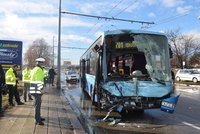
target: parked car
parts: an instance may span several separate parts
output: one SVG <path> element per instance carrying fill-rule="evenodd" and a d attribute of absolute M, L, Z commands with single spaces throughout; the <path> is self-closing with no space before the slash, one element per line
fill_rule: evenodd
<path fill-rule="evenodd" d="M 179 71 L 177 72 L 175 77 L 176 81 L 191 81 L 195 83 L 199 82 L 200 80 L 200 72 L 198 70 L 190 69 L 179 69 L 181 70 L 177 70 Z"/>
<path fill-rule="evenodd" d="M 67 71 L 66 74 L 66 82 L 79 82 L 79 75 L 76 71 L 70 70 L 71 71 Z"/>

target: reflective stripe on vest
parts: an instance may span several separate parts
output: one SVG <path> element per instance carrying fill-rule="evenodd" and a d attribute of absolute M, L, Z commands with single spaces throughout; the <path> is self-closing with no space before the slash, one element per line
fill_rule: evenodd
<path fill-rule="evenodd" d="M 23 82 L 30 83 L 30 80 L 23 80 Z"/>
<path fill-rule="evenodd" d="M 30 94 L 41 94 L 41 91 L 30 91 Z"/>
<path fill-rule="evenodd" d="M 7 85 L 11 85 L 15 86 L 16 84 L 16 82 L 6 82 Z"/>
<path fill-rule="evenodd" d="M 40 81 L 30 81 L 31 84 L 44 84 L 44 82 Z"/>
<path fill-rule="evenodd" d="M 41 94 L 41 90 L 43 87 L 43 83 L 39 82 L 41 83 L 31 83 L 30 86 L 30 92 L 31 94 L 36 93 L 37 94 Z"/>

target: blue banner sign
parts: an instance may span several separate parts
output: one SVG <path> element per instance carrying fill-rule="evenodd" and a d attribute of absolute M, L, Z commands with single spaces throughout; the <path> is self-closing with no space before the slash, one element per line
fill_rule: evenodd
<path fill-rule="evenodd" d="M 10 68 L 12 66 L 10 65 L 16 64 L 18 65 L 18 69 L 16 70 L 21 70 L 22 66 L 22 42 L 20 41 L 3 40 L 0 40 L 0 64 L 2 64 L 3 68 L 4 69 L 6 70 Z"/>

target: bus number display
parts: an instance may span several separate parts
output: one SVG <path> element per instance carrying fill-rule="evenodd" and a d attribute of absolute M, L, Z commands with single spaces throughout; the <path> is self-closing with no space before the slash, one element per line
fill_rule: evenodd
<path fill-rule="evenodd" d="M 115 47 L 115 49 L 124 49 L 137 47 L 136 46 L 134 43 L 130 42 L 116 42 Z"/>

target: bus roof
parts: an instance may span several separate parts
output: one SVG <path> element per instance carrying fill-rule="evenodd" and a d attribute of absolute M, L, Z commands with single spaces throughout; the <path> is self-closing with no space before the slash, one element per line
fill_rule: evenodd
<path fill-rule="evenodd" d="M 165 34 L 160 32 L 156 32 L 143 30 L 135 30 L 125 29 L 121 29 L 119 30 L 105 31 L 104 34 L 104 36 L 118 34 L 133 33 L 137 33 L 135 34 L 139 33 L 142 34 L 140 33 L 150 34 L 161 35 L 165 36 Z"/>

